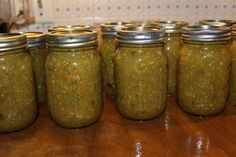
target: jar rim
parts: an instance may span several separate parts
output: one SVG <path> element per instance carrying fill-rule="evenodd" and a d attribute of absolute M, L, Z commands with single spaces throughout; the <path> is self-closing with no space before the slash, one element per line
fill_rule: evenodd
<path fill-rule="evenodd" d="M 156 20 L 131 20 L 130 23 L 134 25 L 143 26 L 148 25 L 152 25 L 152 23 L 157 23 L 161 21 L 158 19 L 154 19 Z"/>
<path fill-rule="evenodd" d="M 236 25 L 235 23 L 232 27 L 232 38 L 236 39 Z"/>
<path fill-rule="evenodd" d="M 42 32 L 25 32 L 24 34 L 26 35 L 27 39 L 28 47 L 35 47 L 44 46 L 45 44 L 45 34 Z"/>
<path fill-rule="evenodd" d="M 72 32 L 83 31 L 87 31 L 91 30 L 91 26 L 87 25 L 64 25 L 60 26 L 55 26 L 48 29 L 48 32 L 54 32 L 52 31 L 62 32 L 66 32 L 64 31 L 68 32 Z"/>
<path fill-rule="evenodd" d="M 24 34 L 20 33 L 1 33 L 0 36 L 0 52 L 11 50 L 23 48 L 27 48 L 27 43 L 26 36 Z"/>
<path fill-rule="evenodd" d="M 207 20 L 203 20 L 199 21 L 200 26 L 201 25 L 205 25 L 218 26 L 231 26 L 236 23 L 236 21 L 232 20 L 220 19 L 205 19 Z"/>
<path fill-rule="evenodd" d="M 116 22 L 109 22 L 101 24 L 100 28 L 101 26 L 102 35 L 109 35 L 113 36 L 117 35 L 117 31 L 118 31 L 123 28 L 129 26 L 133 25 L 129 22 L 118 21 Z"/>
<path fill-rule="evenodd" d="M 177 20 L 173 21 L 169 20 L 170 21 L 161 21 L 152 23 L 152 25 L 159 26 L 159 27 L 163 27 L 165 31 L 165 33 L 181 33 L 182 28 L 188 25 L 190 23 L 183 21 Z"/>
<path fill-rule="evenodd" d="M 196 41 L 226 41 L 231 39 L 231 31 L 230 27 L 223 26 L 219 26 L 201 25 L 195 25 L 193 26 L 189 26 L 183 27 L 181 37 L 183 40 Z"/>
<path fill-rule="evenodd" d="M 79 47 L 92 45 L 96 45 L 97 43 L 97 31 L 84 31 L 80 32 L 75 32 L 71 33 L 67 32 L 51 32 L 47 34 L 47 44 L 48 46 L 57 47 Z"/>
<path fill-rule="evenodd" d="M 120 43 L 140 44 L 150 44 L 162 42 L 164 41 L 164 30 L 161 28 L 153 26 L 129 26 L 131 27 L 122 28 L 119 32 L 118 30 L 117 37 L 117 42 Z"/>

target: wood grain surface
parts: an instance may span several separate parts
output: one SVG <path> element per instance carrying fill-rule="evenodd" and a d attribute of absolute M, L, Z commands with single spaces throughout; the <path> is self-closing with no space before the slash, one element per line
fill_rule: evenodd
<path fill-rule="evenodd" d="M 193 116 L 185 113 L 177 106 L 175 98 L 169 98 L 168 105 L 164 114 L 154 120 L 141 122 L 128 120 L 120 116 L 115 107 L 115 103 L 107 98 L 104 102 L 104 112 L 99 122 L 87 128 L 72 130 L 59 127 L 50 119 L 46 105 L 40 106 L 40 114 L 37 120 L 31 127 L 19 132 L 8 134 L 0 134 L 0 157 L 65 157 L 69 156 L 76 157 L 163 157 L 161 156 L 170 157 L 236 157 L 236 106 L 228 106 L 224 112 L 216 116 L 206 118 Z"/>

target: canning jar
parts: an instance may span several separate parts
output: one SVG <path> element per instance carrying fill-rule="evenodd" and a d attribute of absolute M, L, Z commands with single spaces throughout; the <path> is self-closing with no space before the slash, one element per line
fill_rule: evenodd
<path fill-rule="evenodd" d="M 124 28 L 119 31 L 118 32 L 117 40 L 118 42 L 117 54 L 115 58 L 115 74 L 117 93 L 117 107 L 120 113 L 124 116 L 130 119 L 139 120 L 145 120 L 154 118 L 160 115 L 163 111 L 165 109 L 167 96 L 167 57 L 164 51 L 164 47 L 163 43 L 164 39 L 164 30 L 157 28 L 153 27 L 131 26 L 133 27 Z"/>
<path fill-rule="evenodd" d="M 48 29 L 48 32 L 69 32 L 73 33 L 74 32 L 87 31 L 91 30 L 91 27 L 87 25 L 67 25 L 63 26 L 58 26 L 52 27 Z"/>
<path fill-rule="evenodd" d="M 49 53 L 46 62 L 46 76 L 49 112 L 52 118 L 58 125 L 68 128 L 76 128 L 88 126 L 98 120 L 102 112 L 102 98 L 101 59 L 99 54 L 97 51 L 97 32 L 93 31 L 88 31 L 86 32 L 69 33 L 63 32 L 55 32 L 49 33 L 47 37 L 48 47 L 48 51 Z"/>
<path fill-rule="evenodd" d="M 215 19 L 206 19 L 208 20 L 203 20 L 199 21 L 199 24 L 202 25 L 218 26 L 226 26 L 231 27 L 234 23 L 235 25 L 236 21 L 232 20 L 228 20 L 218 19 L 219 20 Z"/>
<path fill-rule="evenodd" d="M 218 27 L 208 26 L 198 26 L 184 27 L 182 35 L 183 43 L 180 53 L 178 72 L 178 101 L 181 108 L 185 111 L 189 113 L 202 116 L 213 115 L 218 113 L 223 110 L 226 104 L 227 97 L 228 93 L 228 87 L 230 67 L 231 62 L 230 43 L 230 28 L 224 26 Z"/>
<path fill-rule="evenodd" d="M 232 61 L 232 65 L 230 77 L 230 87 L 229 98 L 229 102 L 234 105 L 236 105 L 236 24 L 232 26 L 232 36 L 233 40 L 231 45 Z"/>
<path fill-rule="evenodd" d="M 113 64 L 115 56 L 116 48 L 116 37 L 117 31 L 129 25 L 129 23 L 125 22 L 117 22 L 115 23 L 106 23 L 101 25 L 102 40 L 101 41 L 100 47 L 100 51 L 102 58 L 102 63 L 103 83 L 103 87 L 104 91 L 107 96 L 114 97 L 116 92 L 114 74 L 114 66 Z"/>
<path fill-rule="evenodd" d="M 32 59 L 34 74 L 35 81 L 36 87 L 37 100 L 39 104 L 45 103 L 46 101 L 46 91 L 45 72 L 45 65 L 47 53 L 45 42 L 45 36 L 43 33 L 39 32 L 26 32 L 25 34 L 27 37 L 28 47 L 28 51 Z"/>
<path fill-rule="evenodd" d="M 0 87 L 0 132 L 11 132 L 20 130 L 25 128 L 29 126 L 36 119 L 37 113 L 37 107 L 35 97 L 35 93 L 33 75 L 33 71 L 30 57 L 27 52 L 27 44 L 26 36 L 21 34 L 15 33 L 11 33 L 9 34 L 0 34 Z"/>
<path fill-rule="evenodd" d="M 161 22 L 156 22 L 152 24 L 158 26 L 159 26 L 164 28 L 165 32 L 165 43 L 164 47 L 166 54 L 167 52 L 168 60 L 168 94 L 171 96 L 176 94 L 177 78 L 177 66 L 179 53 L 181 46 L 181 41 L 180 36 L 181 38 L 181 33 L 182 27 L 186 26 L 189 24 L 187 22 L 181 21 L 159 21 Z"/>

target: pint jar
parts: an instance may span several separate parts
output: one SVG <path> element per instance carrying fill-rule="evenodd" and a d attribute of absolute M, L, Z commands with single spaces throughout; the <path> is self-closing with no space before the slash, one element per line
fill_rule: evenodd
<path fill-rule="evenodd" d="M 46 45 L 45 36 L 43 33 L 39 32 L 26 32 L 25 34 L 27 37 L 28 47 L 28 51 L 31 57 L 33 65 L 34 75 L 36 87 L 37 100 L 39 104 L 45 103 L 46 101 L 46 91 L 45 72 L 45 65 L 47 53 Z"/>
<path fill-rule="evenodd" d="M 115 23 L 106 23 L 101 25 L 101 30 L 102 38 L 100 46 L 100 51 L 102 58 L 102 62 L 103 84 L 103 88 L 106 95 L 111 97 L 115 97 L 116 90 L 115 86 L 114 69 L 114 61 L 116 49 L 116 37 L 117 31 L 124 27 L 129 25 L 129 23 L 123 22 L 117 22 Z"/>
<path fill-rule="evenodd" d="M 48 47 L 48 52 L 49 52 L 46 63 L 46 76 L 49 112 L 52 118 L 58 125 L 68 128 L 78 128 L 87 126 L 97 121 L 102 113 L 102 100 L 101 59 L 99 54 L 97 51 L 97 32 L 93 31 L 88 31 L 86 32 L 69 33 L 63 32 L 55 32 L 49 33 L 47 37 Z"/>
<path fill-rule="evenodd" d="M 35 93 L 33 75 L 33 71 L 32 66 L 31 59 L 27 52 L 27 43 L 26 36 L 21 34 L 15 33 L 11 33 L 9 34 L 0 34 L 0 132 L 11 132 L 20 130 L 25 128 L 29 126 L 36 119 L 37 113 L 37 106 L 36 104 Z"/>
<path fill-rule="evenodd" d="M 160 115 L 164 110 L 166 105 L 167 93 L 167 58 L 166 54 L 164 50 L 164 30 L 154 27 L 133 26 L 131 27 L 121 29 L 118 33 L 117 39 L 118 43 L 117 53 L 115 59 L 115 74 L 117 93 L 117 107 L 120 113 L 125 117 L 136 120 L 145 120 L 152 119 Z"/>
<path fill-rule="evenodd" d="M 178 70 L 178 101 L 181 108 L 185 111 L 192 114 L 197 115 L 204 116 L 213 115 L 218 113 L 223 110 L 226 105 L 226 103 L 228 92 L 228 87 L 230 67 L 231 62 L 230 43 L 230 28 L 224 26 L 218 27 L 208 26 L 196 26 L 184 27 L 182 35 L 183 43 L 180 53 L 179 63 Z"/>
<path fill-rule="evenodd" d="M 172 96 L 176 94 L 177 78 L 177 66 L 179 53 L 181 46 L 181 41 L 180 36 L 181 38 L 181 33 L 182 27 L 186 26 L 189 24 L 187 22 L 181 21 L 162 21 L 154 23 L 153 24 L 164 28 L 165 32 L 165 42 L 164 49 L 167 54 L 168 58 L 168 95 Z"/>

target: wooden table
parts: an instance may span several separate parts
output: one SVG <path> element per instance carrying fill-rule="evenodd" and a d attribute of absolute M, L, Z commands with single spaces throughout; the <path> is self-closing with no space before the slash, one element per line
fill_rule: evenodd
<path fill-rule="evenodd" d="M 72 130 L 59 127 L 49 117 L 46 105 L 41 106 L 40 115 L 35 123 L 31 127 L 20 132 L 8 134 L 0 134 L 0 157 L 58 157 L 70 156 L 83 157 L 159 157 L 163 156 L 178 157 L 197 157 L 201 156 L 214 157 L 219 157 L 236 156 L 236 106 L 229 106 L 224 112 L 217 116 L 205 118 L 202 118 L 189 115 L 180 110 L 175 102 L 175 98 L 170 98 L 168 104 L 166 112 L 161 116 L 154 120 L 141 122 L 128 120 L 120 116 L 116 111 L 113 100 L 105 100 L 104 112 L 99 122 L 92 126 L 82 129 Z"/>

